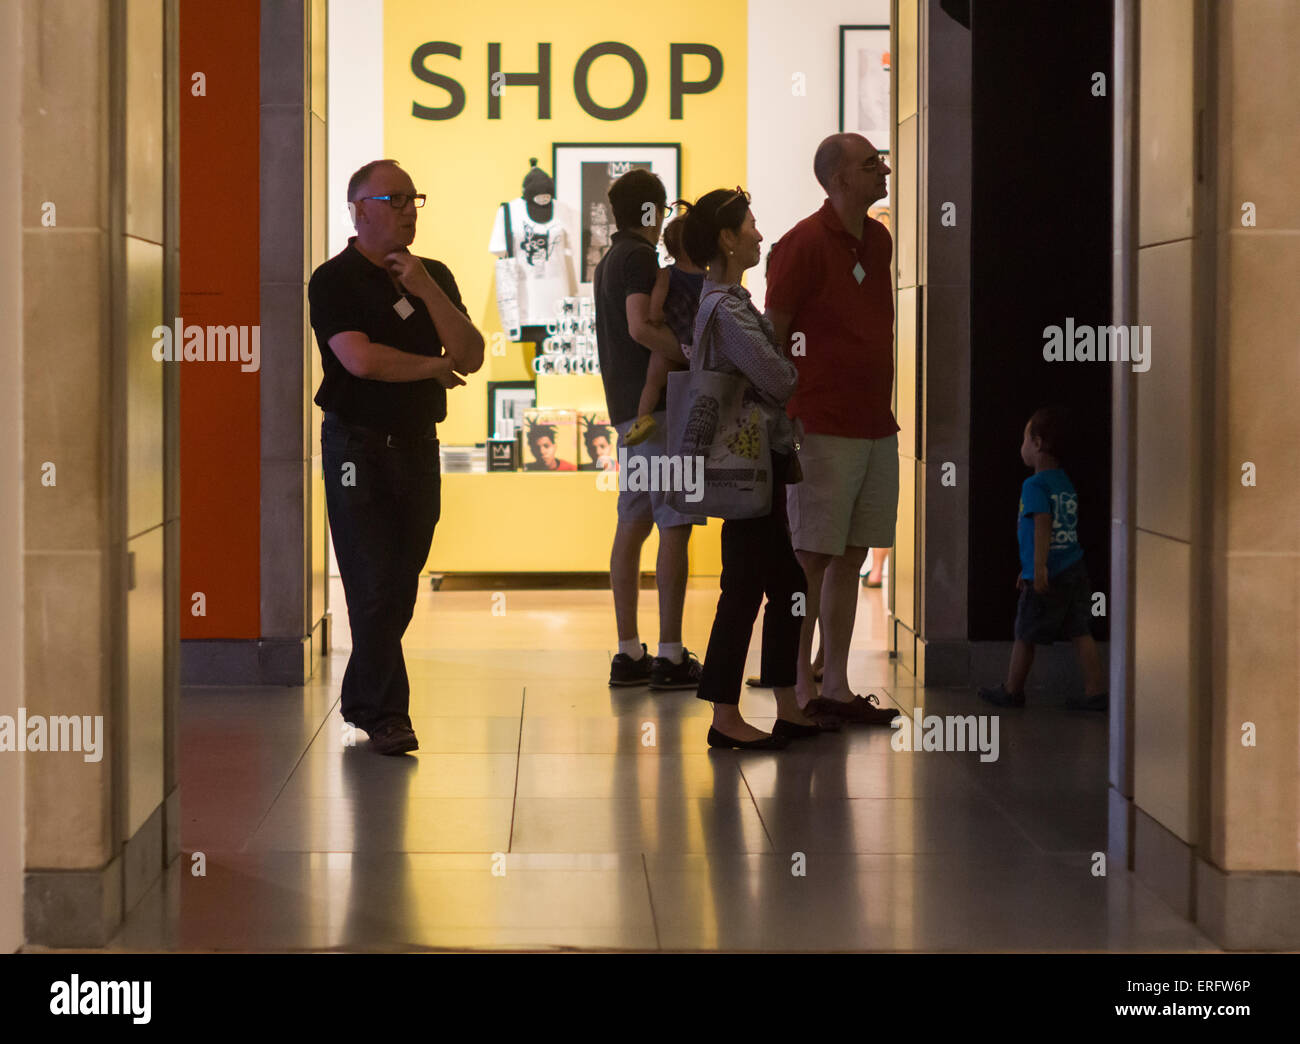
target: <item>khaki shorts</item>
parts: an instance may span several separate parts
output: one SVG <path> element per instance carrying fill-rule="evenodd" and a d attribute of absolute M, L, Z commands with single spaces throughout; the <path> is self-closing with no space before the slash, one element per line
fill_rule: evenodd
<path fill-rule="evenodd" d="M 878 439 L 861 439 L 809 433 L 802 438 L 798 454 L 804 480 L 787 488 L 787 506 L 794 548 L 800 550 L 839 556 L 849 547 L 890 548 L 894 542 L 899 490 L 898 434 Z"/>

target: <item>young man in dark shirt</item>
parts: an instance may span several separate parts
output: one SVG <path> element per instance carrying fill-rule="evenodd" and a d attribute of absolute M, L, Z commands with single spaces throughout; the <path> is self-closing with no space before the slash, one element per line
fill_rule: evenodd
<path fill-rule="evenodd" d="M 679 514 L 666 504 L 666 491 L 630 491 L 620 487 L 617 524 L 611 556 L 610 579 L 614 601 L 619 647 L 611 665 L 610 685 L 649 685 L 655 689 L 692 689 L 698 685 L 701 666 L 682 644 L 681 627 L 688 569 L 687 552 L 691 526 L 704 520 Z M 663 182 L 646 169 L 633 169 L 610 186 L 609 197 L 618 229 L 594 276 L 598 353 L 610 419 L 622 439 L 636 420 L 652 350 L 684 365 L 685 359 L 675 335 L 665 324 L 651 320 L 651 296 L 659 271 L 656 248 L 667 203 Z M 660 528 L 656 570 L 660 615 L 660 640 L 657 656 L 652 658 L 638 636 L 637 613 L 641 549 L 653 526 Z M 625 450 L 627 457 L 666 455 L 666 399 L 662 395 L 654 413 L 659 433 Z"/>
<path fill-rule="evenodd" d="M 323 409 L 322 448 L 328 517 L 347 601 L 353 648 L 342 683 L 341 711 L 345 721 L 365 731 L 375 752 L 398 755 L 419 748 L 409 717 L 409 684 L 400 642 L 413 613 L 420 571 L 427 559 L 440 509 L 440 468 L 436 424 L 446 418 L 446 392 L 482 366 L 484 341 L 468 318 L 452 273 L 440 262 L 410 255 L 418 208 L 425 199 L 394 160 L 378 160 L 364 166 L 350 178 L 347 197 L 357 232 L 344 250 L 315 270 L 309 284 L 310 315 L 325 373 L 314 401 Z"/>

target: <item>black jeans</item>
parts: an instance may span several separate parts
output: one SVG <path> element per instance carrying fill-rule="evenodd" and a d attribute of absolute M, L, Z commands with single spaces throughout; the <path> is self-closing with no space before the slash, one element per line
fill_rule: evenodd
<path fill-rule="evenodd" d="M 724 521 L 721 537 L 722 572 L 720 582 L 721 592 L 696 696 L 714 703 L 738 705 L 752 630 L 765 593 L 768 600 L 762 630 L 761 676 L 773 686 L 795 685 L 800 632 L 804 617 L 796 614 L 796 593 L 806 614 L 807 579 L 793 550 L 786 512 L 786 488 L 783 480 L 788 456 L 773 453 L 772 464 L 774 478 L 771 513 L 760 518 Z"/>
<path fill-rule="evenodd" d="M 418 591 L 419 575 L 426 562 L 440 511 L 439 443 L 436 438 L 395 440 L 347 423 L 328 413 L 322 425 L 322 452 L 328 517 L 347 602 L 353 646 L 342 684 L 341 712 L 344 720 L 368 732 L 384 723 L 395 722 L 409 726 L 409 683 L 401 646 L 402 637 L 412 617 Z"/>

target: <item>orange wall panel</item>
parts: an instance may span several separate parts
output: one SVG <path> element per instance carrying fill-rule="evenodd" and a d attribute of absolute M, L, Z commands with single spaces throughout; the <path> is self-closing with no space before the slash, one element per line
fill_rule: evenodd
<path fill-rule="evenodd" d="M 256 326 L 259 321 L 259 0 L 180 0 L 180 313 L 186 326 Z M 181 567 L 181 638 L 186 639 L 247 639 L 260 637 L 260 466 L 259 371 L 244 372 L 238 362 L 192 361 L 180 363 Z M 206 595 L 206 617 L 192 614 L 194 592 Z M 194 73 L 203 73 L 206 94 L 194 95 Z"/>

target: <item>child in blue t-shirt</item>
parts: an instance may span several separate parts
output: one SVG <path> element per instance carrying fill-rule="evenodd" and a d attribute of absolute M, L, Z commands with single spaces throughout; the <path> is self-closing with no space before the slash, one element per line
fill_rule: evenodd
<path fill-rule="evenodd" d="M 1021 452 L 1022 461 L 1035 472 L 1022 485 L 1017 529 L 1021 564 L 1016 583 L 1020 593 L 1014 631 L 1015 641 L 1005 683 L 995 689 L 980 689 L 980 697 L 998 706 L 1024 706 L 1024 685 L 1034 659 L 1035 645 L 1066 639 L 1072 640 L 1084 674 L 1085 699 L 1067 699 L 1067 707 L 1106 712 L 1109 698 L 1097 647 L 1090 633 L 1092 595 L 1077 532 L 1078 508 L 1076 491 L 1059 463 L 1069 424 L 1062 410 L 1050 407 L 1037 410 L 1026 425 Z"/>

